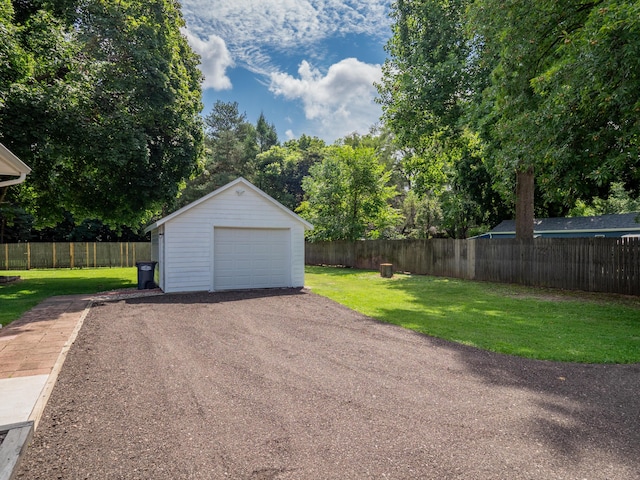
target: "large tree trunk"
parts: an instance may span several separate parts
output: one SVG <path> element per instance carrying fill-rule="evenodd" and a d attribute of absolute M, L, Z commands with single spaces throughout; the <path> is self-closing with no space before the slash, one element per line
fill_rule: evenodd
<path fill-rule="evenodd" d="M 533 168 L 530 167 L 523 170 L 519 169 L 517 172 L 516 197 L 516 238 L 523 240 L 533 239 L 534 227 L 534 175 Z"/>

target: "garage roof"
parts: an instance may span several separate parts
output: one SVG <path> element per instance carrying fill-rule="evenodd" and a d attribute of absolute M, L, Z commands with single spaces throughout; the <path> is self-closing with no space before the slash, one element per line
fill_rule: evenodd
<path fill-rule="evenodd" d="M 10 180 L 0 181 L 0 187 L 12 185 L 23 182 L 28 174 L 31 172 L 31 168 L 24 163 L 8 149 L 0 143 L 0 176 L 16 176 L 20 178 Z"/>
<path fill-rule="evenodd" d="M 277 201 L 244 178 L 240 177 L 235 180 L 223 186 L 163 218 L 157 221 L 145 229 L 145 233 L 152 231 L 165 223 L 204 202 L 230 189 L 235 188 L 240 191 L 244 188 L 250 189 L 277 207 L 303 224 L 305 229 L 309 230 L 313 229 L 313 225 L 308 222 Z"/>

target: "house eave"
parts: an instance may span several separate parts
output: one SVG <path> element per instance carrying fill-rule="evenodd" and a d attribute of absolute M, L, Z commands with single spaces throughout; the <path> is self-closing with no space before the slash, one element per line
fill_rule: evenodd
<path fill-rule="evenodd" d="M 11 176 L 16 178 L 0 181 L 0 187 L 10 186 L 24 182 L 27 175 L 31 172 L 31 168 L 24 163 L 19 158 L 3 145 L 0 142 L 0 176 Z"/>

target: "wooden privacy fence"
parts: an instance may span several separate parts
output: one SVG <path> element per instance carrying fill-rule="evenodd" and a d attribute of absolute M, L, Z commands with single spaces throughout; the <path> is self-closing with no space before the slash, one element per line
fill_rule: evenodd
<path fill-rule="evenodd" d="M 414 240 L 345 241 L 306 243 L 306 263 L 312 265 L 341 265 L 349 267 L 368 269 L 378 269 L 381 263 L 393 263 L 395 271 L 486 281 L 589 291 L 640 295 L 640 238 L 541 238 L 531 241 L 523 241 L 512 239 L 486 239 L 464 240 L 444 239 Z"/>
<path fill-rule="evenodd" d="M 54 243 L 32 243 L 0 244 L 0 269 L 9 270 L 25 270 L 37 268 L 86 268 L 109 267 L 124 267 L 135 266 L 137 261 L 149 261 L 151 256 L 151 242 L 56 242 Z"/>

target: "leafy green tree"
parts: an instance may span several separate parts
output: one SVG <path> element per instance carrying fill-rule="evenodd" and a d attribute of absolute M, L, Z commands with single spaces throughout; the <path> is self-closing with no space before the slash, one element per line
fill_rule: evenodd
<path fill-rule="evenodd" d="M 13 54 L 23 60 L 8 81 L 3 78 L 0 111 L 1 141 L 34 169 L 27 181 L 19 188 L 15 199 L 36 217 L 39 224 L 55 224 L 67 210 L 79 218 L 98 217 L 110 225 L 138 224 L 176 196 L 180 183 L 195 170 L 203 150 L 202 124 L 199 115 L 201 109 L 200 74 L 197 68 L 198 59 L 179 30 L 184 24 L 178 5 L 171 0 L 117 2 L 91 0 L 83 2 L 56 0 L 49 2 L 14 2 L 14 13 L 3 16 L 4 29 L 15 30 L 18 44 L 11 46 Z"/>
<path fill-rule="evenodd" d="M 31 232 L 33 224 L 33 217 L 27 213 L 21 208 L 7 202 L 0 205 L 0 244 L 9 243 L 15 243 L 23 241 L 28 241 L 31 237 Z"/>
<path fill-rule="evenodd" d="M 557 49 L 558 60 L 538 76 L 532 79 L 532 88 L 541 101 L 536 117 L 534 138 L 545 142 L 547 146 L 541 157 L 544 162 L 540 169 L 540 181 L 555 186 L 546 192 L 550 198 L 562 201 L 570 207 L 575 199 L 586 199 L 594 195 L 605 197 L 610 195 L 619 181 L 627 190 L 637 195 L 640 190 L 640 144 L 640 123 L 637 118 L 640 107 L 640 4 L 636 1 L 605 1 L 592 3 L 580 17 L 576 27 L 562 32 Z"/>
<path fill-rule="evenodd" d="M 336 141 L 337 145 L 348 145 L 354 148 L 363 147 L 373 148 L 379 161 L 384 165 L 385 169 L 391 172 L 391 177 L 390 184 L 396 185 L 398 191 L 402 191 L 409 184 L 403 170 L 405 165 L 404 159 L 404 155 L 399 151 L 395 137 L 389 128 L 385 125 L 373 125 L 368 134 L 362 135 L 356 132 Z M 395 199 L 395 207 L 399 208 L 401 204 L 401 197 Z"/>
<path fill-rule="evenodd" d="M 470 65 L 474 45 L 467 40 L 464 29 L 464 14 L 469 0 L 396 0 L 392 5 L 391 16 L 394 20 L 392 37 L 386 47 L 389 57 L 383 67 L 383 79 L 378 86 L 385 122 L 395 134 L 400 145 L 413 151 L 416 156 L 424 156 L 428 159 L 433 137 L 446 130 L 445 134 L 455 136 L 455 130 L 464 111 L 464 105 L 470 95 L 474 93 L 474 84 L 476 77 Z"/>
<path fill-rule="evenodd" d="M 640 125 L 637 121 L 640 61 L 639 6 L 637 1 L 600 0 L 586 3 L 576 0 L 526 2 L 493 0 L 398 0 L 393 3 L 394 34 L 387 47 L 390 57 L 384 68 L 385 76 L 379 88 L 385 118 L 405 152 L 407 171 L 430 189 L 438 183 L 432 174 L 420 179 L 421 174 L 448 169 L 443 185 L 484 205 L 487 198 L 478 197 L 465 186 L 457 189 L 455 184 L 460 172 L 451 169 L 451 153 L 465 129 L 479 132 L 486 147 L 482 163 L 491 175 L 493 187 L 506 201 L 515 201 L 518 237 L 532 237 L 534 201 L 538 212 L 566 213 L 579 199 L 606 198 L 613 182 L 619 180 L 633 193 L 640 189 L 638 134 Z"/>
<path fill-rule="evenodd" d="M 420 196 L 413 190 L 409 190 L 403 200 L 402 207 L 402 213 L 403 221 L 400 227 L 400 233 L 404 238 L 421 239 L 431 238 L 437 235 L 440 226 L 442 222 L 442 209 L 439 196 L 433 195 L 424 195 Z"/>
<path fill-rule="evenodd" d="M 275 199 L 290 209 L 295 210 L 300 204 L 302 200 L 302 191 L 301 186 L 303 174 L 301 169 L 303 157 L 301 152 L 297 149 L 277 146 L 273 146 L 268 150 L 259 154 L 255 160 L 255 171 L 253 180 L 256 185 Z"/>
<path fill-rule="evenodd" d="M 304 193 L 302 186 L 303 178 L 309 174 L 309 170 L 312 165 L 321 161 L 326 155 L 326 145 L 322 140 L 304 135 L 299 139 L 287 141 L 283 146 L 274 145 L 266 151 L 258 154 L 252 164 L 252 174 L 249 178 L 253 183 L 284 205 L 292 210 L 296 210 L 303 201 Z"/>
<path fill-rule="evenodd" d="M 622 181 L 626 188 L 637 192 L 640 185 L 637 113 L 638 109 L 640 36 L 639 5 L 637 1 L 577 1 L 503 2 L 496 0 L 478 0 L 470 6 L 469 24 L 473 33 L 481 39 L 483 54 L 493 51 L 498 60 L 492 68 L 491 87 L 486 89 L 479 117 L 495 163 L 493 170 L 499 188 L 510 192 L 514 170 L 534 172 L 543 202 L 561 204 L 566 212 L 580 199 L 606 197 L 614 181 Z"/>
<path fill-rule="evenodd" d="M 527 119 L 536 111 L 540 101 L 531 87 L 531 79 L 538 75 L 553 63 L 559 32 L 580 15 L 567 9 L 566 2 L 513 2 L 506 4 L 492 0 L 481 0 L 470 5 L 470 28 L 481 41 L 481 56 L 491 52 L 496 60 L 493 65 L 490 87 L 485 90 L 484 102 L 481 109 L 480 123 L 489 142 L 495 172 L 502 178 L 502 186 L 505 196 L 511 196 L 513 181 L 515 177 L 516 229 L 516 238 L 533 238 L 534 194 L 536 163 L 540 156 L 541 145 L 533 141 Z"/>
<path fill-rule="evenodd" d="M 252 180 L 254 184 L 284 205 L 291 209 L 295 209 L 299 203 L 291 192 L 291 186 L 294 181 L 294 177 L 295 167 L 299 162 L 301 158 L 300 152 L 294 149 L 277 146 L 272 146 L 270 149 L 257 155 L 254 162 L 254 174 Z"/>
<path fill-rule="evenodd" d="M 604 198 L 595 197 L 589 201 L 578 200 L 575 205 L 569 213 L 570 216 L 591 216 L 609 214 L 616 214 L 640 212 L 640 198 L 630 195 L 622 182 L 613 182 L 608 197 Z"/>
<path fill-rule="evenodd" d="M 374 149 L 365 147 L 354 148 L 344 145 L 329 148 L 325 160 L 310 167 L 310 175 L 304 178 L 302 183 L 305 193 L 305 200 L 298 209 L 299 214 L 315 225 L 308 238 L 312 241 L 321 240 L 355 240 L 365 238 L 381 238 L 392 233 L 399 219 L 397 212 L 391 207 L 390 202 L 396 195 L 395 188 L 388 186 L 390 175 L 376 157 Z"/>
<path fill-rule="evenodd" d="M 447 231 L 454 236 L 464 235 L 471 227 L 486 223 L 485 212 L 495 213 L 496 195 L 486 168 L 483 149 L 477 146 L 480 142 L 470 125 L 470 108 L 480 101 L 480 94 L 487 85 L 488 59 L 477 55 L 482 51 L 477 39 L 468 37 L 465 22 L 469 0 L 397 0 L 392 5 L 393 35 L 387 46 L 389 57 L 383 68 L 383 80 L 378 86 L 386 126 L 395 134 L 396 152 L 393 156 L 399 178 L 403 179 L 404 186 L 417 194 L 417 202 L 435 203 L 442 209 L 438 227 Z M 461 215 L 460 210 L 472 208 Z M 477 145 L 470 149 L 471 142 Z"/>

